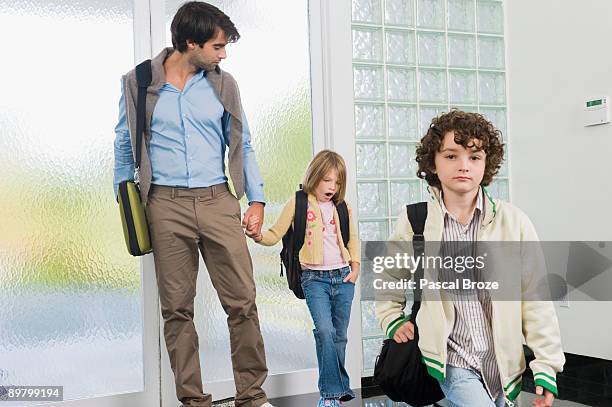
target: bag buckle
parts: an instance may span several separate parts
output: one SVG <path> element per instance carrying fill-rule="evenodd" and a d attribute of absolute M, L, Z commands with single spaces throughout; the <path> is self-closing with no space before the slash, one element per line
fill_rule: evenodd
<path fill-rule="evenodd" d="M 137 168 L 135 168 L 134 175 L 134 182 L 138 187 L 140 183 L 140 176 L 139 169 Z"/>

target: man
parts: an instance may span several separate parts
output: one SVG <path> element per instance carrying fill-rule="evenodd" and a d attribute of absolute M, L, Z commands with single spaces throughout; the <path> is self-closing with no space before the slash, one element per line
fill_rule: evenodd
<path fill-rule="evenodd" d="M 270 406 L 261 387 L 267 376 L 264 347 L 257 313 L 252 265 L 240 219 L 239 199 L 246 192 L 250 205 L 243 219 L 249 233 L 259 233 L 264 213 L 263 183 L 250 141 L 250 132 L 242 109 L 237 85 L 233 77 L 219 68 L 219 63 L 226 58 L 225 44 L 239 40 L 239 34 L 229 17 L 212 5 L 195 1 L 184 4 L 177 12 L 171 24 L 173 48 L 164 49 L 152 62 L 152 81 L 147 93 L 145 135 L 140 166 L 140 189 L 150 228 L 164 327 L 165 340 L 175 380 L 177 396 L 184 406 L 211 406 L 212 395 L 203 393 L 198 350 L 198 338 L 193 322 L 199 249 L 207 266 L 213 286 L 228 317 L 234 378 L 236 387 L 236 406 L 251 407 Z M 124 76 L 115 144 L 115 194 L 120 182 L 132 178 L 134 174 L 137 81 L 133 70 Z M 235 196 L 229 190 L 223 161 L 228 147 L 228 165 Z M 249 224 L 249 217 L 256 215 L 261 221 Z"/>

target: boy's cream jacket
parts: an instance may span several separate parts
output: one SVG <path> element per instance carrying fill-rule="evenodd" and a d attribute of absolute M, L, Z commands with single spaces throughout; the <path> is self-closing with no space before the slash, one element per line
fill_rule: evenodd
<path fill-rule="evenodd" d="M 304 244 L 299 253 L 299 259 L 301 263 L 319 265 L 323 263 L 323 226 L 321 212 L 319 205 L 315 196 L 308 193 L 308 206 L 307 219 Z M 266 246 L 271 246 L 276 244 L 286 233 L 293 222 L 295 210 L 295 196 L 285 204 L 285 205 L 276 223 L 268 231 L 262 231 L 263 238 L 259 243 Z M 334 207 L 334 216 L 336 231 L 338 238 L 338 243 L 344 261 L 360 263 L 360 252 L 361 248 L 356 229 L 353 223 L 352 212 L 349 206 L 349 240 L 347 244 L 349 250 L 343 245 L 339 219 L 337 210 Z"/>
<path fill-rule="evenodd" d="M 526 367 L 523 348 L 523 341 L 534 351 L 535 359 L 530 364 L 536 386 L 542 386 L 557 395 L 556 373 L 562 371 L 565 359 L 562 349 L 558 323 L 553 304 L 547 301 L 492 301 L 493 312 L 492 329 L 496 357 L 505 398 L 513 401 L 521 391 L 521 378 Z M 454 324 L 455 312 L 452 300 L 444 297 L 444 290 L 424 290 L 422 303 L 416 319 L 419 332 L 419 347 L 422 353 L 424 362 L 430 375 L 442 381 L 445 377 L 447 354 L 447 341 Z M 511 204 L 491 198 L 485 191 L 485 203 L 484 218 L 477 237 L 478 241 L 537 241 L 538 237 L 531 222 L 525 214 Z M 406 296 L 389 294 L 393 297 L 386 301 L 376 301 L 376 316 L 388 336 L 392 338 L 397 328 L 411 317 L 403 313 L 406 305 Z M 436 242 L 442 241 L 444 220 L 440 202 L 439 189 L 429 187 L 433 198 L 428 204 L 428 213 L 424 231 L 425 241 Z M 400 216 L 395 229 L 389 240 L 402 241 L 412 241 L 413 232 L 405 210 Z M 535 280 L 524 274 L 521 278 L 521 289 L 524 294 Z M 386 275 L 391 280 L 410 277 L 406 275 Z M 527 260 L 533 262 L 543 262 L 541 258 Z"/>

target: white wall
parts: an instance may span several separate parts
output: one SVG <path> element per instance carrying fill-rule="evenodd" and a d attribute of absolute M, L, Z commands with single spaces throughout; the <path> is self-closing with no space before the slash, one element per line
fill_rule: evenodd
<path fill-rule="evenodd" d="M 581 115 L 583 103 L 590 97 L 612 96 L 612 53 L 609 48 L 612 35 L 612 2 L 605 0 L 573 1 L 534 0 L 506 0 L 505 4 L 506 18 L 506 45 L 507 53 L 511 190 L 512 201 L 530 216 L 542 240 L 612 240 L 612 124 L 584 128 Z M 558 308 L 564 348 L 567 352 L 612 359 L 612 302 L 570 302 L 569 308 Z"/>

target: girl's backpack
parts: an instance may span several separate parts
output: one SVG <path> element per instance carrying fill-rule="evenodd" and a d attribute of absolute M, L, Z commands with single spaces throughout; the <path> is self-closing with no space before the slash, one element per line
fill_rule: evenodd
<path fill-rule="evenodd" d="M 301 266 L 299 260 L 299 253 L 304 243 L 306 228 L 308 201 L 308 195 L 300 188 L 295 195 L 295 209 L 293 227 L 291 225 L 282 239 L 283 246 L 280 253 L 281 263 L 281 267 L 280 276 L 283 276 L 283 265 L 285 269 L 289 288 L 292 291 L 298 299 L 305 299 L 301 284 Z M 346 202 L 343 201 L 335 207 L 338 212 L 343 243 L 347 246 L 349 238 L 349 216 Z"/>

